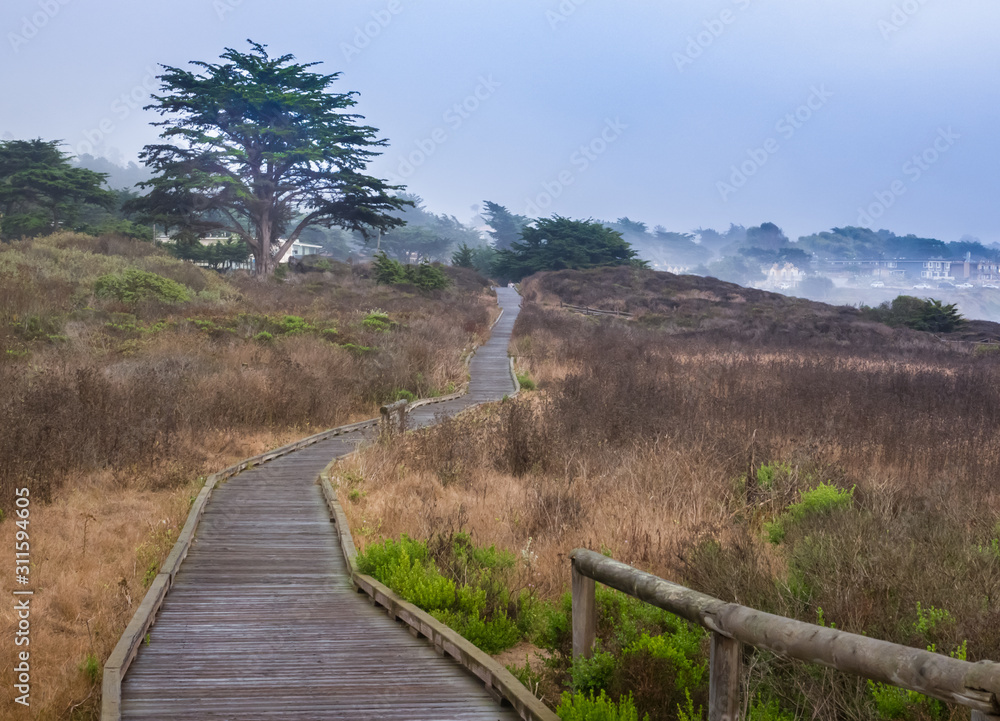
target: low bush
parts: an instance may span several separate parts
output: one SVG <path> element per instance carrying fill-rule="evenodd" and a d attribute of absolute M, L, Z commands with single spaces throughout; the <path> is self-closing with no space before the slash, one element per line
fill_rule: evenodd
<path fill-rule="evenodd" d="M 617 702 L 609 699 L 602 690 L 598 695 L 578 693 L 573 694 L 564 693 L 556 712 L 562 721 L 639 721 L 639 716 L 634 703 L 630 697 L 621 698 Z M 648 721 L 647 714 L 643 720 Z"/>
<path fill-rule="evenodd" d="M 509 588 L 508 575 L 513 566 L 513 558 L 492 548 L 475 548 L 466 534 L 456 534 L 447 538 L 437 538 L 430 549 L 427 542 L 419 542 L 404 536 L 397 541 L 390 539 L 369 546 L 358 558 L 359 570 L 379 580 L 406 600 L 418 606 L 457 631 L 487 653 L 495 654 L 513 646 L 524 637 L 526 629 L 518 624 L 518 620 L 525 624 L 531 620 L 531 599 L 525 596 L 517 597 Z"/>
<path fill-rule="evenodd" d="M 853 500 L 854 488 L 843 490 L 826 483 L 820 483 L 816 488 L 802 493 L 800 501 L 789 506 L 786 511 L 773 521 L 765 524 L 765 530 L 771 543 L 780 543 L 785 537 L 789 527 L 809 516 L 828 514 L 836 510 L 850 507 Z"/>
<path fill-rule="evenodd" d="M 97 296 L 103 298 L 111 298 L 126 303 L 134 303 L 144 300 L 157 300 L 167 302 L 184 302 L 190 300 L 190 292 L 181 284 L 152 272 L 130 268 L 118 273 L 101 276 L 95 283 L 94 290 Z"/>
<path fill-rule="evenodd" d="M 387 285 L 410 284 L 422 290 L 441 290 L 451 285 L 451 281 L 441 266 L 424 261 L 415 266 L 411 265 L 404 265 L 390 258 L 383 252 L 376 256 L 373 265 L 373 274 L 378 283 Z"/>

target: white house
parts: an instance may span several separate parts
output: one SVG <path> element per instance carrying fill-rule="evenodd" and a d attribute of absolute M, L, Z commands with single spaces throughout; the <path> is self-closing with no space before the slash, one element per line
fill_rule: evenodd
<path fill-rule="evenodd" d="M 308 255 L 318 254 L 322 252 L 323 246 L 319 245 L 304 243 L 300 241 L 296 240 L 285 254 L 279 259 L 278 263 L 286 263 L 293 258 L 301 258 Z M 285 240 L 279 240 L 278 243 L 283 243 Z"/>

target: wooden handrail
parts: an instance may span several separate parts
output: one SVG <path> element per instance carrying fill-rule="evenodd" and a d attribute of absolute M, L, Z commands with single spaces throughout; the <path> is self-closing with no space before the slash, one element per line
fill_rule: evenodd
<path fill-rule="evenodd" d="M 573 656 L 589 656 L 594 644 L 596 624 L 595 580 L 697 624 L 712 632 L 709 678 L 709 721 L 737 721 L 740 709 L 740 662 L 742 643 L 793 659 L 822 665 L 973 709 L 973 720 L 1000 719 L 1000 664 L 991 661 L 969 662 L 914 648 L 807 623 L 727 602 L 656 577 L 587 549 L 571 551 L 573 607 Z"/>
<path fill-rule="evenodd" d="M 631 319 L 633 314 L 623 311 L 598 309 L 582 306 L 578 306 L 560 302 L 560 308 L 590 315 L 606 315 Z"/>

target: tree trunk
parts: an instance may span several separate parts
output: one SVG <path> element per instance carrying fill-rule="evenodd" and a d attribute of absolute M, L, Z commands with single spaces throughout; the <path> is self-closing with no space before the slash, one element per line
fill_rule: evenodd
<path fill-rule="evenodd" d="M 271 275 L 274 269 L 274 260 L 270 253 L 270 249 L 258 248 L 254 251 L 255 263 L 254 275 L 258 277 L 265 277 Z"/>

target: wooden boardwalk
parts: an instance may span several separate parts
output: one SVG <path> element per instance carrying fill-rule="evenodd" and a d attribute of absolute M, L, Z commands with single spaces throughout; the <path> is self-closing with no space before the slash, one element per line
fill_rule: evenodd
<path fill-rule="evenodd" d="M 496 703 L 477 678 L 392 621 L 355 591 L 316 477 L 331 459 L 352 451 L 366 438 L 361 431 L 326 440 L 239 474 L 216 489 L 199 526 L 195 542 L 174 583 L 143 646 L 126 674 L 122 687 L 122 719 L 224 719 L 235 720 L 296 719 L 498 720 L 519 718 L 515 712 Z M 520 302 L 516 292 L 501 287 L 497 294 L 505 311 L 489 342 L 479 349 L 471 363 L 470 393 L 461 398 L 412 410 L 409 427 L 428 425 L 440 416 L 514 392 L 506 350 Z"/>

